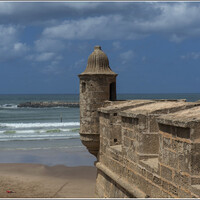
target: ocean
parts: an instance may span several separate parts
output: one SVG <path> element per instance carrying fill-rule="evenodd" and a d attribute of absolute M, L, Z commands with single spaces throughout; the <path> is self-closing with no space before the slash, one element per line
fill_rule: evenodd
<path fill-rule="evenodd" d="M 87 149 L 82 144 L 79 138 L 80 117 L 79 108 L 64 107 L 42 108 L 20 108 L 16 106 L 20 103 L 35 101 L 49 101 L 79 102 L 79 96 L 77 95 L 68 94 L 64 95 L 52 94 L 54 95 L 0 95 L 0 163 L 36 163 L 50 165 L 55 165 L 60 164 L 70 166 L 80 166 L 87 165 L 92 166 L 95 160 L 95 157 L 88 153 Z M 196 101 L 200 99 L 200 94 L 120 94 L 117 98 L 122 100 L 127 99 L 185 99 L 188 101 Z"/>
<path fill-rule="evenodd" d="M 78 102 L 79 98 L 78 95 L 0 95 L 0 163 L 8 163 L 12 162 L 19 163 L 25 162 L 26 163 L 37 163 L 51 165 L 62 164 L 70 166 L 83 165 L 93 165 L 95 158 L 87 152 L 86 148 L 82 144 L 79 138 L 79 129 L 80 125 L 79 114 L 79 108 L 56 107 L 50 108 L 20 108 L 16 106 L 20 103 L 34 101 L 55 101 Z"/>

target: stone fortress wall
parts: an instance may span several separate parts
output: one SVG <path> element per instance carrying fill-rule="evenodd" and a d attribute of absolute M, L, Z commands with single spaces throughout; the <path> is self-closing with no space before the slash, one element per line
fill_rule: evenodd
<path fill-rule="evenodd" d="M 149 197 L 153 198 L 200 197 L 200 102 L 195 102 L 191 103 L 184 100 L 140 100 L 116 101 L 116 76 L 118 75 L 111 71 L 107 57 L 102 51 L 100 47 L 95 47 L 94 51 L 88 59 L 89 64 L 84 72 L 79 75 L 80 79 L 80 109 L 81 117 L 80 121 L 81 125 L 80 132 L 82 142 L 97 159 L 95 164 L 97 168 L 96 189 L 96 193 L 97 197 L 106 197 L 117 198 L 131 197 L 144 198 Z"/>

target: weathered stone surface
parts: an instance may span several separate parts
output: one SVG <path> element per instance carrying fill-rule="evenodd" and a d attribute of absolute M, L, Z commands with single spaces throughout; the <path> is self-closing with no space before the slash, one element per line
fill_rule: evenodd
<path fill-rule="evenodd" d="M 86 69 L 80 76 L 80 120 L 81 124 L 80 131 L 81 139 L 83 143 L 93 155 L 97 156 L 96 168 L 98 167 L 96 185 L 96 193 L 97 197 L 107 198 L 146 197 L 157 198 L 200 197 L 200 102 L 190 103 L 180 100 L 140 100 L 116 101 L 116 90 L 115 86 L 116 82 L 116 74 L 110 70 L 108 57 L 101 51 L 100 47 L 95 47 L 94 51 L 88 60 L 88 64 Z"/>
<path fill-rule="evenodd" d="M 111 100 L 116 100 L 116 78 L 117 74 L 114 73 L 110 68 L 108 59 L 105 53 L 102 51 L 100 46 L 96 46 L 93 53 L 89 56 L 88 60 L 88 64 L 85 71 L 79 75 L 80 81 L 80 131 L 81 139 L 83 143 L 93 155 L 97 156 L 99 151 L 99 137 L 96 137 L 96 135 L 99 135 L 99 117 L 97 109 L 104 105 L 104 101 Z M 94 136 L 96 141 L 94 141 L 91 139 L 89 143 L 87 138 L 91 138 Z"/>
<path fill-rule="evenodd" d="M 183 110 L 172 114 L 164 115 L 163 116 L 158 118 L 157 121 L 161 124 L 171 125 L 177 127 L 188 127 L 193 128 L 191 127 L 196 127 L 198 123 L 200 120 L 200 110 L 199 103 L 188 103 L 188 106 L 190 106 L 185 108 L 191 108 L 189 109 Z"/>
<path fill-rule="evenodd" d="M 172 174 L 173 172 L 171 168 L 170 170 L 170 168 L 163 165 L 161 165 L 161 177 L 165 178 L 167 180 L 172 181 Z"/>
<path fill-rule="evenodd" d="M 96 46 L 95 45 L 94 50 L 90 56 L 88 57 L 88 61 L 87 66 L 85 70 L 82 74 L 82 75 L 85 74 L 106 74 L 117 75 L 110 69 L 108 57 L 107 58 L 106 54 L 102 51 L 100 46 Z"/>

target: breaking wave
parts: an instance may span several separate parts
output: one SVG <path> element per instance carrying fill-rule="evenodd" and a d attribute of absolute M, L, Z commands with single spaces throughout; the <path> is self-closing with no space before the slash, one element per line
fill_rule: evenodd
<path fill-rule="evenodd" d="M 2 133 L 6 135 L 21 134 L 25 134 L 27 135 L 33 133 L 54 133 L 69 132 L 79 132 L 79 128 L 75 128 L 73 129 L 45 129 L 47 130 L 43 129 L 27 130 L 6 130 L 0 131 L 0 134 L 2 134 Z"/>
<path fill-rule="evenodd" d="M 59 123 L 55 122 L 53 123 L 47 122 L 49 123 L 0 123 L 1 130 L 0 131 L 0 142 L 7 141 L 23 141 L 44 140 L 57 140 L 66 139 L 79 138 L 79 127 L 80 123 L 78 122 L 67 122 Z"/>
<path fill-rule="evenodd" d="M 55 127 L 63 127 L 74 126 L 78 126 L 81 124 L 78 122 L 65 122 L 55 123 L 51 123 L 47 122 L 49 123 L 0 123 L 0 127 L 7 128 L 40 128 Z"/>

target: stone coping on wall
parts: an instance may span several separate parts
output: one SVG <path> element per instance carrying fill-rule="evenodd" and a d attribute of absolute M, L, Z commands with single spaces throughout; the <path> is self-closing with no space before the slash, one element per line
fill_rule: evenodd
<path fill-rule="evenodd" d="M 111 149 L 116 152 L 122 152 L 122 145 L 114 145 L 109 147 L 111 148 Z"/>
<path fill-rule="evenodd" d="M 162 101 L 167 102 L 165 101 L 174 102 L 186 102 L 186 99 L 156 99 L 153 101 Z"/>
<path fill-rule="evenodd" d="M 157 173 L 158 171 L 158 157 L 156 158 L 152 158 L 144 159 L 139 161 L 139 164 L 144 167 L 149 171 L 153 173 Z"/>
<path fill-rule="evenodd" d="M 144 100 L 140 99 L 137 99 L 133 100 L 121 100 L 111 101 L 107 101 L 103 102 L 106 104 L 104 106 L 98 109 L 98 111 L 105 113 L 113 113 L 125 110 L 139 106 L 141 106 L 157 102 L 186 102 L 186 99 L 154 99 L 150 100 L 148 99 Z"/>
<path fill-rule="evenodd" d="M 195 107 L 188 109 L 180 111 L 179 111 L 175 113 L 164 115 L 162 115 L 158 118 L 157 119 L 158 123 L 168 125 L 182 127 L 193 127 L 199 123 L 200 123 L 200 107 L 198 103 Z"/>
<path fill-rule="evenodd" d="M 112 157 L 111 158 L 120 162 L 123 162 L 122 147 L 122 145 L 115 145 L 113 146 L 107 147 L 107 152 L 106 152 L 108 156 Z"/>
<path fill-rule="evenodd" d="M 152 103 L 156 103 L 155 102 L 154 100 L 130 100 L 126 101 L 116 101 L 120 103 L 116 103 L 112 105 L 112 104 L 107 106 L 107 107 L 100 108 L 97 110 L 103 113 L 113 113 L 123 110 L 129 109 L 134 107 L 141 106 Z"/>
<path fill-rule="evenodd" d="M 159 115 L 167 113 L 170 110 L 174 112 L 178 111 L 179 108 L 185 109 L 196 106 L 196 105 L 200 105 L 199 103 L 192 103 L 181 101 L 157 101 L 157 102 L 150 104 L 144 105 L 139 107 L 128 109 L 119 113 L 121 116 L 130 117 L 138 117 L 138 115 L 147 115 L 151 114 L 155 115 L 155 114 Z"/>
<path fill-rule="evenodd" d="M 150 158 L 158 158 L 158 154 L 152 154 L 148 153 L 150 154 L 145 154 L 137 152 L 138 159 L 141 160 L 146 160 Z"/>
<path fill-rule="evenodd" d="M 200 185 L 192 185 L 190 188 L 191 192 L 192 192 L 197 195 L 200 196 Z"/>
<path fill-rule="evenodd" d="M 137 185 L 133 184 L 130 184 L 123 176 L 119 176 L 121 175 L 115 173 L 108 168 L 103 164 L 99 162 L 97 162 L 96 165 L 97 169 L 100 170 L 108 176 L 114 181 L 127 191 L 131 194 L 137 198 L 144 198 L 148 197 L 145 193 L 138 188 Z"/>

